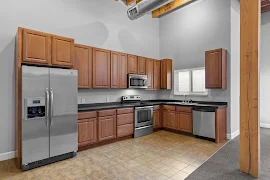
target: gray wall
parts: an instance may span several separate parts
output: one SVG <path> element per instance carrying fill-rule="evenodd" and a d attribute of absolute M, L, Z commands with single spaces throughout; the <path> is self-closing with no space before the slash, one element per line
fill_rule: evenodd
<path fill-rule="evenodd" d="M 159 19 L 154 19 L 149 15 L 143 17 L 136 21 L 130 21 L 127 17 L 126 13 L 127 7 L 123 4 L 117 3 L 112 0 L 43 0 L 8 0 L 6 1 L 0 1 L 0 20 L 1 24 L 0 33 L 0 58 L 1 62 L 0 71 L 0 80 L 1 84 L 0 93 L 0 112 L 1 116 L 0 121 L 0 153 L 10 152 L 15 150 L 15 101 L 14 97 L 15 83 L 14 59 L 15 49 L 15 36 L 18 26 L 24 27 L 37 30 L 69 37 L 74 37 L 77 43 L 115 50 L 154 58 L 159 58 Z M 114 90 L 110 96 L 112 100 L 117 99 L 120 95 L 130 93 L 123 90 L 118 91 Z M 105 90 L 99 91 L 93 90 L 89 90 L 91 96 L 102 92 L 110 94 L 111 92 Z M 105 100 L 100 96 L 94 100 L 102 102 Z M 80 95 L 85 97 L 85 91 Z M 144 97 L 149 98 L 146 94 Z"/>
<path fill-rule="evenodd" d="M 270 128 L 270 113 L 269 109 L 270 91 L 270 60 L 269 62 L 270 54 L 270 12 L 268 12 L 262 14 L 261 29 L 261 48 L 260 69 L 260 120 L 261 126 L 267 127 Z"/>
<path fill-rule="evenodd" d="M 228 72 L 227 80 L 228 84 L 226 90 L 210 90 L 208 96 L 195 97 L 193 96 L 187 97 L 195 100 L 218 101 L 225 101 L 230 103 L 230 90 L 231 86 L 230 77 L 230 63 L 231 39 L 230 35 L 231 8 L 231 4 L 230 0 L 206 0 L 202 1 L 198 1 L 174 12 L 161 18 L 160 19 L 160 58 L 173 58 L 173 70 L 200 67 L 204 67 L 205 51 L 208 50 L 222 48 L 228 50 L 228 62 L 227 66 Z M 172 91 L 163 91 L 159 93 L 159 97 L 162 98 L 183 99 L 183 96 L 174 96 Z M 229 107 L 227 122 L 227 133 L 231 134 L 230 109 Z"/>

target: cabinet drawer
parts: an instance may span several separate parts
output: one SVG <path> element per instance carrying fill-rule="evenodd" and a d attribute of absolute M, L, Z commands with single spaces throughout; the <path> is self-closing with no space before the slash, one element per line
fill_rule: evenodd
<path fill-rule="evenodd" d="M 126 136 L 131 135 L 134 133 L 134 124 L 127 124 L 125 125 L 117 126 L 117 137 L 122 137 Z"/>
<path fill-rule="evenodd" d="M 78 114 L 78 118 L 79 120 L 82 119 L 96 118 L 97 116 L 97 112 L 95 111 L 92 111 L 88 112 L 79 112 Z"/>
<path fill-rule="evenodd" d="M 175 111 L 176 107 L 175 106 L 165 105 L 163 107 L 164 110 L 173 111 Z"/>
<path fill-rule="evenodd" d="M 117 109 L 117 114 L 124 114 L 133 113 L 134 112 L 134 108 L 120 108 L 122 109 Z"/>
<path fill-rule="evenodd" d="M 130 114 L 125 114 L 117 115 L 117 125 L 120 126 L 118 125 L 132 124 L 134 121 L 134 114 L 132 113 L 128 113 Z"/>
<path fill-rule="evenodd" d="M 192 111 L 192 107 L 178 106 L 180 107 L 176 107 L 176 111 L 179 112 L 186 112 L 191 113 Z"/>
<path fill-rule="evenodd" d="M 160 105 L 156 105 L 158 106 L 154 106 L 154 111 L 160 110 Z"/>
<path fill-rule="evenodd" d="M 98 116 L 101 117 L 107 116 L 111 116 L 116 114 L 116 110 L 114 109 L 112 110 L 106 110 L 98 111 Z"/>

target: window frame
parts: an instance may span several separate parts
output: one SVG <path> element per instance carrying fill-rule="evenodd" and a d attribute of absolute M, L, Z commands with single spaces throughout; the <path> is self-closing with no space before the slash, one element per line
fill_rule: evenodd
<path fill-rule="evenodd" d="M 174 70 L 174 95 L 178 95 L 183 96 L 183 95 L 196 96 L 208 96 L 209 90 L 205 88 L 205 92 L 193 92 L 193 82 L 192 71 L 197 70 L 205 70 L 205 67 L 200 67 L 196 68 L 184 69 Z M 176 87 L 176 81 L 177 79 L 180 80 L 178 79 L 180 78 L 176 78 L 176 74 L 177 76 L 179 72 L 187 72 L 188 70 L 190 75 L 189 78 L 189 82 L 190 88 L 189 86 L 190 91 L 188 92 L 180 92 L 180 91 L 176 89 L 180 87 Z"/>

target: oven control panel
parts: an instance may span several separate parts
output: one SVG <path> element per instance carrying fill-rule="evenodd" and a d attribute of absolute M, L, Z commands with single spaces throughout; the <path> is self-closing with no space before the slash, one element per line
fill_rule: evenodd
<path fill-rule="evenodd" d="M 38 118 L 42 118 L 46 116 L 46 102 L 45 98 L 26 98 L 25 101 L 25 120 L 28 120 Z"/>
<path fill-rule="evenodd" d="M 139 95 L 130 95 L 128 96 L 122 96 L 122 101 L 136 101 L 141 100 L 141 96 Z"/>

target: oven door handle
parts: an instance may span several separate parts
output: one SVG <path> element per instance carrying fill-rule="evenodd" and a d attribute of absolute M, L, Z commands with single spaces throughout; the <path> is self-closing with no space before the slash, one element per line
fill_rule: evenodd
<path fill-rule="evenodd" d="M 143 107 L 135 107 L 135 111 L 137 108 L 138 110 L 143 109 L 155 108 L 152 106 L 145 106 Z"/>
<path fill-rule="evenodd" d="M 135 128 L 136 130 L 143 129 L 151 127 L 153 127 L 153 125 L 148 125 L 150 126 L 142 126 L 144 127 Z"/>

